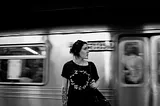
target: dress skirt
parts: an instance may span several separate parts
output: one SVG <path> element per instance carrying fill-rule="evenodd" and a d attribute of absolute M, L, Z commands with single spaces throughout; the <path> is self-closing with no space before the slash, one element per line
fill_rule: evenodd
<path fill-rule="evenodd" d="M 94 106 L 94 104 L 92 104 L 90 95 L 88 91 L 86 90 L 80 90 L 70 89 L 68 95 L 68 99 L 67 106 Z"/>

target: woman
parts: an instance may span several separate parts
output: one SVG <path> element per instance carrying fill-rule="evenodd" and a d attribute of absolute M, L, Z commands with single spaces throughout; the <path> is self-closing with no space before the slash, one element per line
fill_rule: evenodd
<path fill-rule="evenodd" d="M 93 106 L 90 102 L 90 98 L 88 93 L 88 89 L 93 88 L 97 88 L 98 86 L 97 81 L 99 78 L 95 64 L 93 62 L 87 61 L 89 52 L 87 43 L 83 41 L 79 40 L 77 40 L 73 45 L 70 50 L 70 53 L 73 54 L 73 60 L 71 60 L 64 64 L 62 72 L 63 82 L 62 92 L 63 94 L 62 98 L 63 106 L 67 104 L 67 106 L 88 106 L 92 105 Z M 69 88 L 68 90 L 68 86 L 69 84 Z"/>

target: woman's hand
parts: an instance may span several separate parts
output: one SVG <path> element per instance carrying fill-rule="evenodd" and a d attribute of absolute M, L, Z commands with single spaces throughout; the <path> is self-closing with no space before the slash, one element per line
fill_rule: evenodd
<path fill-rule="evenodd" d="M 96 80 L 92 80 L 91 84 L 89 85 L 93 88 L 97 88 L 98 86 L 96 82 L 94 81 Z"/>

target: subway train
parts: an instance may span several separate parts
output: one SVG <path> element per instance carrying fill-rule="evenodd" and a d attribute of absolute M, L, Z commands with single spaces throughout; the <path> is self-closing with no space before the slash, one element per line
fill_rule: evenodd
<path fill-rule="evenodd" d="M 83 40 L 87 42 L 89 47 L 89 56 L 88 61 L 94 62 L 97 68 L 99 77 L 100 77 L 98 89 L 110 102 L 112 106 L 159 106 L 160 102 L 160 64 L 160 25 L 156 24 L 147 24 L 142 26 L 134 28 L 114 28 L 111 26 L 98 25 L 96 26 L 78 26 L 53 28 L 47 29 L 21 30 L 8 32 L 4 32 L 0 33 L 0 105 L 3 106 L 62 106 L 62 95 L 61 91 L 62 83 L 62 79 L 61 74 L 63 65 L 68 61 L 72 59 L 72 56 L 69 52 L 71 45 L 77 40 Z M 133 81 L 133 83 L 126 82 L 126 73 L 124 72 L 125 68 L 122 63 L 122 61 L 125 57 L 128 44 L 129 45 L 137 47 L 138 54 L 143 60 L 141 72 L 140 81 Z"/>

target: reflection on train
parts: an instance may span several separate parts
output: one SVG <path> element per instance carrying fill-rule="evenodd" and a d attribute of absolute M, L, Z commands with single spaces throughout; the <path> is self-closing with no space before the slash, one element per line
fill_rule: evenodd
<path fill-rule="evenodd" d="M 72 28 L 68 27 L 66 28 L 48 29 L 27 31 L 23 31 L 0 33 L 0 103 L 1 106 L 45 106 L 43 105 L 52 106 L 62 106 L 62 94 L 61 90 L 62 84 L 62 79 L 61 74 L 63 65 L 67 61 L 72 59 L 72 56 L 69 52 L 70 48 L 75 41 L 79 40 L 83 40 L 88 42 L 89 48 L 89 57 L 88 61 L 93 61 L 97 67 L 99 78 L 100 76 L 98 88 L 107 99 L 111 102 L 112 106 L 159 106 L 160 102 L 160 34 L 160 25 L 149 25 L 147 26 L 141 26 L 139 30 L 131 30 L 127 29 L 121 30 L 116 30 L 110 26 L 84 27 L 78 27 Z"/>
<path fill-rule="evenodd" d="M 142 83 L 143 79 L 143 59 L 140 55 L 139 57 L 139 50 L 138 45 L 135 41 L 135 45 L 132 41 L 131 43 L 126 43 L 125 45 L 124 58 L 123 56 L 122 61 L 124 68 L 124 79 L 123 79 L 126 84 L 137 84 Z"/>

